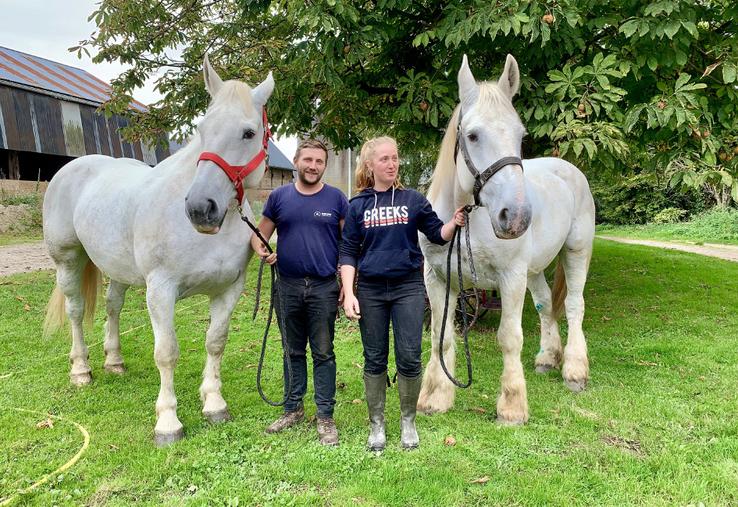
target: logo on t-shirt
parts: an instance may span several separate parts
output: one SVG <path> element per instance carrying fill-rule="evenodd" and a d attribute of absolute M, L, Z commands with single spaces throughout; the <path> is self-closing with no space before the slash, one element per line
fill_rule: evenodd
<path fill-rule="evenodd" d="M 327 212 L 317 211 L 318 210 L 314 211 L 314 217 L 321 218 L 330 218 L 333 216 L 331 212 Z"/>
<path fill-rule="evenodd" d="M 364 211 L 364 228 L 382 227 L 399 224 L 407 224 L 409 215 L 407 205 L 401 206 L 387 206 L 370 209 Z"/>

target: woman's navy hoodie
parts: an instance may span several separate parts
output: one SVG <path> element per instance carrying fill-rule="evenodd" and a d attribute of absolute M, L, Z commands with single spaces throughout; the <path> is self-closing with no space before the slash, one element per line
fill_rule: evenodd
<path fill-rule="evenodd" d="M 383 192 L 378 192 L 371 188 L 363 191 L 351 199 L 342 235 L 343 239 L 340 249 L 339 264 L 354 266 L 362 278 L 399 278 L 419 269 L 424 261 L 418 243 L 418 231 L 422 232 L 431 242 L 441 245 L 447 243 L 440 234 L 443 223 L 438 217 L 425 197 L 415 190 L 393 188 Z"/>

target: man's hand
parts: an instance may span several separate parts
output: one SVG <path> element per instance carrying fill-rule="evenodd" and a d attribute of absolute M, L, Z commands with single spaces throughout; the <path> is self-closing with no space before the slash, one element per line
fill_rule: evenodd
<path fill-rule="evenodd" d="M 345 296 L 344 287 L 341 285 L 338 298 L 338 304 L 341 305 L 342 305 L 345 298 Z"/>
<path fill-rule="evenodd" d="M 351 320 L 357 320 L 361 318 L 359 304 L 358 300 L 355 295 L 352 294 L 345 297 L 343 304 L 344 311 L 347 317 Z"/>
<path fill-rule="evenodd" d="M 257 255 L 268 264 L 272 265 L 276 262 L 277 258 L 277 253 L 269 253 L 265 246 L 257 236 L 253 234 L 250 242 L 252 248 Z"/>

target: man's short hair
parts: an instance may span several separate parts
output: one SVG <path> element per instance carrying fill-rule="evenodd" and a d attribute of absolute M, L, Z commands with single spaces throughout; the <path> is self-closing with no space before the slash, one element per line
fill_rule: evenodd
<path fill-rule="evenodd" d="M 328 150 L 324 143 L 317 139 L 310 138 L 302 140 L 298 145 L 294 157 L 294 161 L 297 161 L 299 159 L 302 149 L 322 149 L 325 153 L 325 159 L 326 165 L 328 160 Z"/>

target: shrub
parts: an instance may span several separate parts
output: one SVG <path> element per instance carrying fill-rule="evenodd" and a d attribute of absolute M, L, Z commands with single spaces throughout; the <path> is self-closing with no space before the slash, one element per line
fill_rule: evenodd
<path fill-rule="evenodd" d="M 663 224 L 674 223 L 680 221 L 687 213 L 687 211 L 683 209 L 673 207 L 669 207 L 661 210 L 653 217 L 652 222 L 656 224 Z"/>

